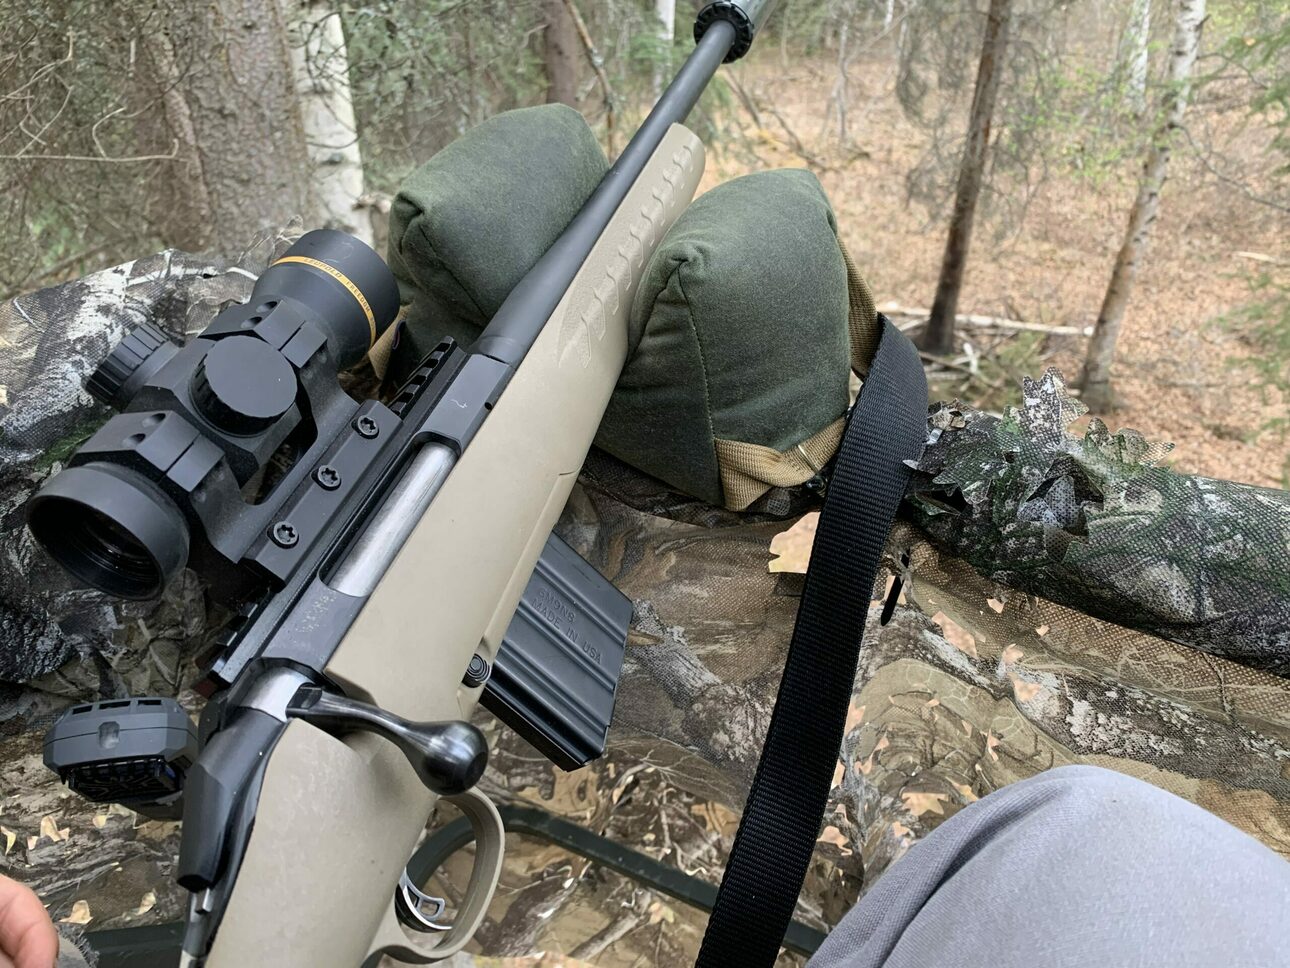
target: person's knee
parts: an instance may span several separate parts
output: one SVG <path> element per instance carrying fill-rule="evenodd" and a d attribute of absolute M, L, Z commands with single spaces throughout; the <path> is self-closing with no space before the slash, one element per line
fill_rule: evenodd
<path fill-rule="evenodd" d="M 1108 793 L 1130 797 L 1144 797 L 1151 799 L 1163 796 L 1171 796 L 1159 788 L 1144 781 L 1120 772 L 1103 767 L 1085 764 L 1076 764 L 1053 768 L 1024 782 L 1044 781 L 1073 794 L 1093 792 Z"/>
<path fill-rule="evenodd" d="M 987 849 L 998 854 L 1015 854 L 1014 864 L 1040 863 L 1039 856 L 1081 853 L 1095 858 L 1094 863 L 1115 865 L 1115 852 L 1127 846 L 1150 850 L 1168 850 L 1170 838 L 1185 830 L 1190 838 L 1243 836 L 1217 818 L 1189 802 L 1134 777 L 1101 767 L 1079 765 L 1056 768 L 995 791 L 963 812 L 964 836 L 961 848 L 974 853 Z"/>
<path fill-rule="evenodd" d="M 1129 810 L 1150 812 L 1174 809 L 1187 802 L 1158 787 L 1129 775 L 1098 766 L 1081 764 L 1057 767 L 997 791 L 994 796 L 1002 794 L 1023 795 L 1043 790 L 1045 800 L 1055 801 L 1071 807 L 1105 808 L 1118 812 Z"/>
<path fill-rule="evenodd" d="M 1038 863 L 1038 855 L 1062 859 L 1073 879 L 1083 870 L 1093 891 L 1116 871 L 1129 872 L 1147 867 L 1161 872 L 1164 881 L 1177 877 L 1186 879 L 1195 857 L 1216 853 L 1227 857 L 1235 868 L 1244 865 L 1251 876 L 1269 878 L 1282 892 L 1290 881 L 1283 861 L 1249 835 L 1193 803 L 1135 777 L 1099 767 L 1080 765 L 1056 768 L 990 794 L 981 804 L 997 799 L 990 838 L 999 853 L 1015 853 L 1014 864 Z"/>

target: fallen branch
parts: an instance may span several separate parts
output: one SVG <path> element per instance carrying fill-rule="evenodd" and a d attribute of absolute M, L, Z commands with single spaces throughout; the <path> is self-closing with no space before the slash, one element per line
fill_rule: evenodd
<path fill-rule="evenodd" d="M 637 913 L 630 913 L 613 922 L 573 949 L 568 957 L 581 961 L 598 957 L 632 931 L 639 927 L 645 916 Z"/>
<path fill-rule="evenodd" d="M 957 360 L 920 351 L 920 358 L 925 362 L 962 373 L 970 379 L 974 380 L 997 392 L 1005 389 L 1002 383 L 983 376 L 978 370 L 974 370 L 969 366 Z"/>
<path fill-rule="evenodd" d="M 956 316 L 956 324 L 973 327 L 1011 331 L 1030 331 L 1061 335 L 1072 335 L 1091 336 L 1094 330 L 1092 326 L 1081 327 L 1043 324 L 1016 320 L 1000 317 L 972 314 L 961 314 Z M 894 303 L 887 303 L 878 307 L 879 311 L 889 316 L 909 317 L 922 321 L 930 316 L 930 309 L 911 307 L 904 307 Z M 903 329 L 912 328 L 917 322 L 897 327 Z"/>
<path fill-rule="evenodd" d="M 1262 253 L 1246 251 L 1237 251 L 1232 254 L 1236 257 L 1243 258 L 1268 264 L 1281 266 L 1290 265 L 1290 262 Z"/>

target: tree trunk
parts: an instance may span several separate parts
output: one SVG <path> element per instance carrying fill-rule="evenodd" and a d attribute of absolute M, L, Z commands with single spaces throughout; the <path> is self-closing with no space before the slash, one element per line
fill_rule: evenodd
<path fill-rule="evenodd" d="M 1008 39 L 1012 0 L 991 0 L 972 101 L 967 139 L 959 172 L 954 206 L 937 289 L 928 324 L 918 341 L 923 349 L 936 354 L 949 354 L 953 349 L 954 324 L 969 248 L 974 218 L 988 150 L 991 126 Z"/>
<path fill-rule="evenodd" d="M 1118 253 L 1090 343 L 1080 382 L 1083 400 L 1094 412 L 1108 412 L 1115 404 L 1110 378 L 1116 345 L 1140 260 L 1145 251 L 1151 227 L 1158 215 L 1160 196 L 1165 180 L 1174 137 L 1183 120 L 1190 91 L 1191 74 L 1197 57 L 1202 26 L 1205 18 L 1205 0 L 1180 0 L 1174 40 L 1171 46 L 1168 83 L 1163 99 L 1162 121 L 1153 135 L 1121 248 Z"/>
<path fill-rule="evenodd" d="M 372 246 L 373 229 L 369 210 L 362 207 L 360 200 L 364 192 L 363 164 L 349 81 L 348 53 L 340 16 L 329 5 L 318 0 L 284 0 L 285 14 L 293 29 L 291 52 L 304 129 L 312 166 L 313 210 L 305 215 L 306 228 L 325 227 L 346 231 Z"/>
<path fill-rule="evenodd" d="M 849 137 L 847 125 L 848 117 L 847 113 L 849 101 L 849 84 L 848 67 L 850 58 L 849 43 L 849 30 L 851 18 L 854 12 L 849 5 L 844 8 L 844 18 L 838 33 L 838 75 L 834 89 L 838 120 L 839 144 L 844 149 L 849 145 Z"/>
<path fill-rule="evenodd" d="M 543 0 L 542 7 L 545 25 L 544 38 L 544 61 L 548 85 L 546 99 L 548 103 L 561 103 L 577 108 L 577 80 L 578 40 L 571 16 L 563 0 Z"/>
<path fill-rule="evenodd" d="M 185 250 L 198 251 L 209 243 L 212 220 L 211 204 L 191 111 L 180 85 L 181 74 L 170 37 L 164 33 L 141 33 L 143 51 L 152 63 L 153 83 L 160 88 L 163 115 L 176 147 L 176 158 L 168 168 L 168 177 L 159 192 L 158 217 L 151 220 L 160 225 L 159 233 L 166 244 Z"/>
<path fill-rule="evenodd" d="M 197 5 L 176 4 L 165 9 L 166 31 L 143 39 L 167 92 L 161 103 L 172 135 L 178 143 L 178 157 L 172 168 L 168 195 L 173 203 L 159 221 L 158 230 L 167 244 L 237 251 L 265 229 L 280 229 L 287 221 L 310 215 L 309 160 L 284 20 L 277 4 L 263 5 L 252 0 L 208 0 Z"/>
<path fill-rule="evenodd" d="M 1127 60 L 1127 91 L 1131 106 L 1136 113 L 1141 114 L 1145 109 L 1145 99 L 1148 74 L 1151 6 L 1151 0 L 1135 0 L 1130 15 L 1129 29 L 1126 33 L 1125 55 Z"/>
<path fill-rule="evenodd" d="M 658 36 L 663 57 L 655 66 L 653 74 L 652 87 L 655 98 L 659 96 L 671 74 L 671 53 L 675 32 L 675 0 L 654 0 L 655 14 L 659 21 Z"/>

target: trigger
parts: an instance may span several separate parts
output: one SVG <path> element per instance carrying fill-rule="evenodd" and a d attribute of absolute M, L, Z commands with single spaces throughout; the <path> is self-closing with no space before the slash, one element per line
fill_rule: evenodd
<path fill-rule="evenodd" d="M 429 931 L 446 931 L 451 929 L 451 923 L 439 923 L 437 919 L 441 917 L 446 907 L 446 901 L 442 898 L 425 893 L 412 880 L 405 868 L 400 878 L 396 895 L 396 912 L 403 923 L 414 930 Z"/>
<path fill-rule="evenodd" d="M 484 919 L 501 873 L 506 829 L 493 803 L 475 788 L 445 799 L 464 814 L 428 838 L 409 862 L 394 892 L 391 904 L 368 952 L 389 956 L 398 964 L 422 965 L 447 959 L 464 948 Z M 475 845 L 472 871 L 460 905 L 449 924 L 439 920 L 447 904 L 441 899 L 424 893 L 419 887 L 449 854 L 473 840 Z"/>

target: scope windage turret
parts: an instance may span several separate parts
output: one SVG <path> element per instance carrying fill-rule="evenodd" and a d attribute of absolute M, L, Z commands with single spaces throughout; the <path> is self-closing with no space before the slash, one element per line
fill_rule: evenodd
<path fill-rule="evenodd" d="M 338 387 L 337 372 L 358 362 L 398 313 L 398 290 L 393 276 L 378 255 L 360 241 L 334 230 L 308 232 L 259 277 L 247 302 L 224 309 L 201 334 L 182 347 L 170 342 L 159 328 L 145 322 L 129 331 L 86 382 L 90 394 L 122 412 L 112 417 L 28 503 L 28 523 L 35 537 L 64 568 L 91 586 L 124 598 L 153 598 L 189 561 L 209 578 L 226 578 L 250 544 L 262 535 L 271 511 L 250 491 L 275 454 L 308 452 L 320 436 L 343 424 L 357 405 Z M 299 477 L 288 472 L 279 487 Z"/>

